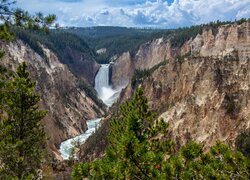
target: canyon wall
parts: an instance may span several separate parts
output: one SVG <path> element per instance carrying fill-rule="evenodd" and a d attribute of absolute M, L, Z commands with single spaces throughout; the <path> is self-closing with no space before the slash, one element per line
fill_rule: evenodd
<path fill-rule="evenodd" d="M 1 63 L 5 64 L 6 67 L 11 70 L 15 70 L 20 63 L 24 61 L 28 63 L 28 69 L 31 74 L 33 80 L 36 81 L 36 88 L 41 96 L 41 102 L 40 104 L 41 108 L 48 110 L 48 113 L 44 120 L 45 128 L 49 138 L 48 143 L 50 148 L 60 160 L 60 157 L 57 150 L 59 145 L 62 141 L 80 134 L 86 131 L 86 120 L 93 119 L 104 116 L 104 112 L 91 98 L 86 95 L 85 91 L 79 88 L 79 79 L 69 71 L 68 67 L 60 62 L 57 56 L 52 51 L 41 45 L 47 57 L 42 57 L 35 52 L 30 47 L 19 40 L 17 40 L 8 44 L 4 43 L 1 43 L 1 49 L 6 53 Z"/>
<path fill-rule="evenodd" d="M 127 85 L 133 74 L 134 70 L 134 66 L 132 63 L 131 57 L 129 52 L 124 52 L 119 58 L 115 60 L 115 62 L 111 64 L 111 83 L 113 86 L 113 88 L 117 88 L 121 86 Z"/>
<path fill-rule="evenodd" d="M 68 66 L 70 71 L 78 78 L 83 78 L 86 82 L 92 86 L 94 86 L 94 84 L 95 76 L 98 71 L 100 67 L 100 65 L 96 63 L 96 62 L 92 56 L 89 53 L 83 52 L 80 51 L 71 47 L 65 47 L 65 48 L 61 53 L 61 54 L 60 62 Z"/>
<path fill-rule="evenodd" d="M 129 52 L 124 53 L 113 62 L 112 67 L 112 73 L 111 80 L 112 84 L 114 87 L 118 87 L 128 83 L 131 79 L 135 70 L 137 69 L 142 70 L 149 69 L 153 67 L 163 61 L 172 57 L 176 54 L 174 50 L 172 49 L 169 41 L 163 38 L 158 38 L 160 39 L 155 39 L 140 46 L 138 51 L 134 57 L 131 57 Z"/>
<path fill-rule="evenodd" d="M 207 27 L 203 29 L 202 33 L 191 39 L 178 48 L 171 47 L 168 39 L 158 39 L 142 45 L 134 59 L 130 59 L 131 68 L 127 68 L 133 71 L 136 69 L 148 69 L 165 59 L 169 62 L 165 65 L 160 67 L 152 73 L 150 77 L 147 77 L 141 85 L 149 101 L 150 108 L 158 113 L 159 117 L 163 117 L 170 124 L 170 128 L 172 135 L 175 139 L 177 144 L 184 144 L 191 139 L 204 143 L 206 147 L 213 145 L 217 139 L 228 143 L 233 146 L 235 139 L 240 132 L 250 127 L 250 27 L 250 23 L 246 22 L 239 25 L 237 24 L 223 25 L 218 28 Z M 129 85 L 121 94 L 120 102 L 130 97 L 134 89 Z M 121 71 L 120 76 L 127 73 Z M 115 72 L 120 72 L 118 68 Z M 113 77 L 118 76 L 113 73 Z M 117 64 L 123 64 L 118 61 Z"/>

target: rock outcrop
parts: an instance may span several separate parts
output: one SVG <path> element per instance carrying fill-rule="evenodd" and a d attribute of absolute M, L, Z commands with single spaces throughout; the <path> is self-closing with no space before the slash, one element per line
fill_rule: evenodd
<path fill-rule="evenodd" d="M 124 53 L 117 59 L 115 61 L 111 66 L 111 84 L 112 84 L 114 88 L 122 87 L 127 85 L 129 81 L 132 76 L 134 71 L 134 67 L 132 62 L 131 57 L 129 52 L 125 52 L 127 53 Z"/>
<path fill-rule="evenodd" d="M 50 138 L 48 143 L 50 148 L 59 159 L 60 157 L 57 150 L 59 145 L 62 141 L 85 132 L 86 128 L 86 120 L 93 119 L 103 116 L 104 112 L 90 97 L 88 97 L 84 91 L 79 89 L 79 83 L 77 78 L 70 72 L 68 67 L 62 64 L 53 52 L 41 45 L 47 57 L 43 58 L 22 42 L 22 41 L 18 40 L 8 44 L 1 43 L 1 47 L 6 53 L 2 62 L 10 69 L 13 70 L 17 68 L 18 64 L 24 61 L 26 61 L 33 80 L 35 80 L 37 84 L 37 90 L 41 95 L 41 107 L 49 111 L 44 121 L 46 132 Z"/>
<path fill-rule="evenodd" d="M 133 60 L 135 70 L 136 69 L 141 69 L 139 70 L 149 69 L 163 61 L 172 57 L 173 57 L 174 53 L 174 50 L 172 49 L 169 41 L 163 38 L 158 38 L 160 39 L 156 39 L 151 42 L 146 43 L 140 46 L 139 50 L 138 51 Z"/>
<path fill-rule="evenodd" d="M 153 67 L 161 62 L 174 56 L 176 52 L 172 49 L 169 41 L 163 38 L 159 38 L 146 43 L 141 45 L 138 51 L 134 57 L 131 57 L 129 52 L 124 53 L 113 62 L 112 67 L 112 73 L 111 80 L 112 84 L 115 88 L 126 85 L 131 79 L 135 70 L 138 69 L 142 70 L 149 69 Z"/>
<path fill-rule="evenodd" d="M 211 56 L 224 56 L 229 54 L 233 52 L 234 51 L 239 51 L 239 55 L 241 55 L 244 57 L 249 57 L 249 44 L 250 38 L 249 33 L 249 23 L 244 23 L 240 25 L 235 24 L 227 25 L 220 26 L 217 30 L 216 28 L 216 35 L 212 28 L 207 28 L 203 29 L 202 35 L 198 34 L 194 40 L 187 41 L 181 48 L 182 55 L 186 55 L 184 54 L 190 52 L 195 56 L 200 56 L 204 57 Z"/>

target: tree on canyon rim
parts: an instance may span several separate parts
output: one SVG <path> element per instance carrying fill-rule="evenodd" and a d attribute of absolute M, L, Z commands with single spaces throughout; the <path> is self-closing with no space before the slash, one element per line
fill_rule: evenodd
<path fill-rule="evenodd" d="M 35 84 L 31 79 L 28 72 L 26 63 L 21 63 L 16 72 L 10 72 L 7 68 L 0 64 L 0 179 L 25 179 L 34 177 L 38 173 L 35 171 L 39 168 L 44 152 L 44 145 L 45 137 L 44 128 L 41 122 L 47 111 L 39 110 L 38 103 L 40 100 L 40 96 L 35 91 Z M 52 26 L 56 18 L 54 15 L 43 16 L 40 12 L 33 16 L 27 12 L 17 8 L 13 8 L 16 1 L 6 0 L 0 0 L 0 19 L 1 23 L 0 28 L 0 41 L 4 41 L 7 43 L 13 39 L 14 35 L 11 31 L 11 28 L 16 27 L 33 30 L 41 30 L 47 33 L 49 31 L 49 27 Z M 1 59 L 4 55 L 4 52 L 0 51 Z"/>

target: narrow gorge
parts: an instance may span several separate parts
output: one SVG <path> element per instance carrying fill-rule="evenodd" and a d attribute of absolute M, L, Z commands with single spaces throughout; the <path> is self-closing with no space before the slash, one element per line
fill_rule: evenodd
<path fill-rule="evenodd" d="M 95 78 L 95 89 L 99 98 L 100 98 L 107 107 L 111 107 L 113 103 L 117 100 L 120 94 L 121 90 L 121 88 L 114 90 L 110 84 L 110 64 L 102 64 Z M 78 149 L 98 128 L 102 119 L 102 117 L 99 118 L 90 120 L 87 120 L 87 131 L 80 135 L 65 141 L 60 144 L 60 148 L 59 150 L 62 157 L 65 160 L 70 158 L 70 156 L 74 156 L 74 152 L 72 152 L 77 145 Z"/>

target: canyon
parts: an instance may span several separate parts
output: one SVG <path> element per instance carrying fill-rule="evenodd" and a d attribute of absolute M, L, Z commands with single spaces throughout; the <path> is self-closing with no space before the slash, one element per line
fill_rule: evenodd
<path fill-rule="evenodd" d="M 1 42 L 1 47 L 6 53 L 2 62 L 8 69 L 15 70 L 20 62 L 27 61 L 32 78 L 37 82 L 37 90 L 41 95 L 40 107 L 48 110 L 48 114 L 44 120 L 45 128 L 49 138 L 48 143 L 49 149 L 58 160 L 63 160 L 58 150 L 61 142 L 84 134 L 87 130 L 87 121 L 107 116 L 107 106 L 111 111 L 117 108 L 119 104 L 132 97 L 133 93 L 138 86 L 142 87 L 148 99 L 150 109 L 156 112 L 158 117 L 169 123 L 172 139 L 180 146 L 191 140 L 204 143 L 205 147 L 210 147 L 218 140 L 225 142 L 234 147 L 235 138 L 244 130 L 249 128 L 250 124 L 249 102 L 250 98 L 250 75 L 249 71 L 250 61 L 250 22 L 246 22 L 239 24 L 235 23 L 213 27 L 204 27 L 202 31 L 179 46 L 174 46 L 170 38 L 163 37 L 157 38 L 140 45 L 135 54 L 127 52 L 114 56 L 110 64 L 100 65 L 96 63 L 93 55 L 67 46 L 62 50 L 60 56 L 40 42 L 39 46 L 43 49 L 44 57 L 26 43 L 19 39 L 9 43 Z M 147 76 L 142 75 L 136 80 L 136 72 L 147 72 Z M 94 96 L 99 96 L 106 106 L 99 102 Z M 104 133 L 101 138 L 108 135 L 106 129 L 100 128 Z M 93 159 L 104 154 L 92 152 L 99 155 L 89 156 Z M 83 146 L 88 147 L 97 145 L 88 143 Z M 112 106 L 117 98 L 122 91 L 117 103 Z M 105 143 L 100 139 L 102 150 Z M 96 94 L 90 94 L 96 90 Z M 95 85 L 99 87 L 94 90 Z M 94 81 L 97 77 L 98 81 Z"/>
<path fill-rule="evenodd" d="M 192 140 L 203 144 L 205 149 L 211 147 L 218 141 L 224 142 L 234 149 L 236 139 L 240 134 L 250 127 L 250 111 L 249 107 L 250 95 L 250 75 L 249 71 L 250 65 L 250 23 L 246 22 L 241 24 L 232 24 L 222 25 L 218 27 L 204 27 L 200 33 L 186 41 L 179 47 L 173 46 L 170 38 L 158 38 L 141 45 L 134 56 L 127 52 L 125 52 L 116 58 L 111 60 L 110 79 L 112 87 L 116 88 L 124 84 L 128 85 L 122 91 L 117 103 L 110 108 L 114 113 L 118 112 L 119 106 L 123 102 L 132 98 L 133 94 L 138 86 L 142 88 L 148 100 L 149 108 L 156 113 L 158 118 L 162 118 L 169 123 L 169 132 L 171 137 L 175 142 L 178 148 Z M 107 145 L 108 125 L 109 120 L 106 119 L 101 128 L 97 131 L 95 136 L 91 137 L 81 148 L 82 157 L 80 157 L 81 161 L 91 161 L 104 156 L 104 150 Z M 135 80 L 140 83 L 134 83 Z"/>
<path fill-rule="evenodd" d="M 31 3 L 25 1 L 1 0 L 0 5 L 0 121 L 0 179 L 51 179 L 55 180 L 130 179 L 250 179 L 250 10 L 250 0 L 243 0 L 237 3 L 233 0 L 200 2 L 192 2 L 187 0 L 127 1 L 122 2 L 67 0 L 61 0 Z"/>

